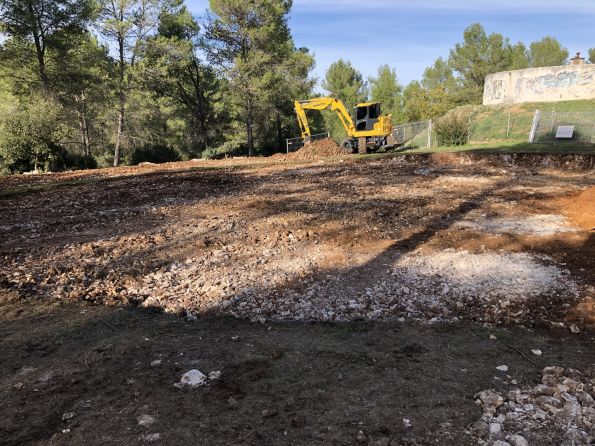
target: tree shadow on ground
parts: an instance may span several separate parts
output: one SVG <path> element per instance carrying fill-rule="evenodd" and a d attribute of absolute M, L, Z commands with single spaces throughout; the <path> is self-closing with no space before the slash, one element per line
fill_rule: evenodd
<path fill-rule="evenodd" d="M 590 338 L 549 331 L 529 331 L 519 328 L 485 328 L 471 324 L 424 325 L 387 322 L 354 322 L 347 324 L 256 323 L 216 316 L 189 323 L 175 316 L 128 308 L 89 307 L 78 303 L 34 304 L 23 310 L 20 304 L 3 303 L 0 327 L 0 344 L 3 398 L 0 404 L 3 416 L 0 426 L 4 444 L 143 444 L 142 435 L 158 432 L 167 444 L 205 443 L 214 445 L 235 443 L 259 445 L 290 444 L 302 445 L 352 444 L 358 431 L 363 430 L 370 439 L 391 438 L 403 444 L 426 444 L 436 437 L 459 444 L 475 444 L 464 433 L 465 427 L 480 416 L 472 394 L 489 387 L 507 391 L 506 377 L 494 369 L 505 363 L 521 386 L 539 382 L 539 368 L 554 364 L 583 368 L 595 361 Z M 194 367 L 204 372 L 221 369 L 223 377 L 200 389 L 177 389 L 173 385 L 184 372 Z M 545 355 L 530 362 L 508 346 L 527 352 L 532 348 L 541 348 Z M 153 415 L 157 422 L 146 429 L 137 425 L 137 417 L 143 414 Z M 262 410 L 276 411 L 274 418 L 262 417 Z M 414 428 L 406 429 L 401 419 L 410 419 Z M 238 408 L 229 408 L 229 397 L 238 401 Z M 453 425 L 443 433 L 440 424 L 449 421 Z M 499 341 L 490 341 L 488 333 L 495 333 Z M 63 414 L 71 412 L 73 418 L 63 421 Z M 151 362 L 158 359 L 161 364 L 151 366 Z"/>
<path fill-rule="evenodd" d="M 372 439 L 391 438 L 403 444 L 426 444 L 437 437 L 444 444 L 476 444 L 463 433 L 466 426 L 481 415 L 473 401 L 474 392 L 493 387 L 508 391 L 508 379 L 496 371 L 497 365 L 508 364 L 511 374 L 521 385 L 537 383 L 539 367 L 556 364 L 581 368 L 595 362 L 591 332 L 571 337 L 567 331 L 529 330 L 518 327 L 488 329 L 472 323 L 423 325 L 391 322 L 352 322 L 347 324 L 253 323 L 210 314 L 192 324 L 172 315 L 133 307 L 110 308 L 70 302 L 36 301 L 32 299 L 3 304 L 0 320 L 0 387 L 2 391 L 0 433 L 5 444 L 141 444 L 146 433 L 159 433 L 166 444 L 290 444 L 301 445 L 352 444 L 360 429 Z M 427 216 L 362 265 L 308 272 L 315 279 L 317 274 L 332 274 L 363 287 L 384 275 L 385 265 L 419 248 L 505 190 L 508 182 L 498 181 L 449 204 L 442 212 Z M 329 217 L 327 205 L 288 198 L 278 207 L 263 204 L 254 217 L 261 220 L 301 210 L 314 217 L 345 221 L 355 208 L 338 203 Z M 224 371 L 222 379 L 201 389 L 181 390 L 172 386 L 190 368 Z M 229 196 L 233 190 L 252 190 L 261 184 L 234 173 L 235 186 L 214 196 Z M 373 208 L 404 204 L 408 210 L 417 204 L 411 199 L 375 201 Z M 210 196 L 206 190 L 193 197 L 195 190 L 189 187 L 186 204 L 200 204 Z M 138 426 L 137 417 L 146 413 L 156 417 L 156 424 L 147 429 Z M 539 347 L 545 355 L 529 361 L 517 352 Z M 338 182 L 327 186 L 345 199 L 350 194 Z M 126 258 L 118 256 L 108 268 L 124 268 Z M 174 186 L 160 196 L 165 199 L 181 189 Z M 442 433 L 439 424 L 449 420 L 454 426 Z M 128 228 L 133 235 L 155 226 Z M 276 417 L 262 417 L 264 409 L 276 411 Z M 239 402 L 237 409 L 229 408 L 230 396 Z M 402 418 L 411 419 L 414 428 L 406 429 Z M 189 236 L 177 245 L 189 245 L 195 236 Z M 74 412 L 73 419 L 62 421 L 63 413 Z M 210 236 L 217 239 L 224 229 L 216 229 Z M 497 334 L 498 341 L 489 340 L 489 330 Z M 139 251 L 139 259 L 155 253 Z M 543 251 L 564 247 L 543 245 Z M 287 282 L 284 287 L 299 287 L 298 283 Z M 99 233 L 98 240 L 113 232 Z M 168 221 L 159 221 L 156 226 L 166 226 Z M 306 175 L 317 177 L 317 169 Z M 173 249 L 166 243 L 163 252 Z M 158 358 L 162 364 L 150 366 Z M 423 184 L 432 185 L 431 177 Z"/>

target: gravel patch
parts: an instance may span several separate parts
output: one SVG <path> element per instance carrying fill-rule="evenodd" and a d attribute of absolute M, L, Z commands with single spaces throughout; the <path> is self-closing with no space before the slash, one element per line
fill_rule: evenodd
<path fill-rule="evenodd" d="M 527 253 L 491 253 L 473 254 L 467 251 L 446 250 L 432 254 L 409 254 L 400 258 L 381 279 L 365 287 L 355 283 L 346 288 L 345 281 L 349 279 L 349 274 L 340 277 L 328 276 L 324 280 L 308 284 L 305 289 L 298 292 L 291 290 L 273 296 L 259 291 L 244 293 L 223 304 L 224 309 L 236 316 L 269 319 L 327 320 L 347 320 L 401 318 L 436 321 L 468 319 L 497 321 L 501 318 L 528 318 L 532 307 L 524 304 L 531 300 L 537 300 L 547 307 L 551 298 L 574 299 L 578 297 L 578 287 L 568 271 L 553 265 L 547 257 L 538 258 Z"/>
<path fill-rule="evenodd" d="M 474 221 L 464 221 L 457 223 L 456 227 L 464 228 L 487 233 L 549 236 L 559 233 L 568 232 L 577 232 L 576 228 L 571 226 L 564 216 L 558 215 L 545 214 L 543 215 L 535 215 L 523 217 L 480 218 Z"/>

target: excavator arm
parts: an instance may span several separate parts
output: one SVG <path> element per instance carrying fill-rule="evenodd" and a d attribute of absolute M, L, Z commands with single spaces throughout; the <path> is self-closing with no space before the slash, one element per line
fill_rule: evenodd
<path fill-rule="evenodd" d="M 325 97 L 320 97 L 307 100 L 295 101 L 295 108 L 300 128 L 302 134 L 302 138 L 309 138 L 311 133 L 305 110 L 324 110 L 329 109 L 335 111 L 350 138 L 355 134 L 355 126 L 349 113 L 343 102 L 335 98 Z"/>

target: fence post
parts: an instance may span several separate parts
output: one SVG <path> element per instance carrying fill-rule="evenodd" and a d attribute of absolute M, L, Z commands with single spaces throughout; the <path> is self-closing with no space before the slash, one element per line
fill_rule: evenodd
<path fill-rule="evenodd" d="M 506 135 L 506 139 L 508 139 L 510 134 L 510 130 L 511 116 L 511 112 L 509 111 L 508 117 L 507 128 Z"/>
<path fill-rule="evenodd" d="M 428 125 L 428 149 L 431 149 L 432 145 L 431 137 L 432 131 L 432 120 L 429 120 Z"/>
<path fill-rule="evenodd" d="M 534 115 L 532 124 L 529 136 L 529 143 L 533 143 L 535 139 L 536 134 L 540 119 L 540 111 L 536 110 Z"/>

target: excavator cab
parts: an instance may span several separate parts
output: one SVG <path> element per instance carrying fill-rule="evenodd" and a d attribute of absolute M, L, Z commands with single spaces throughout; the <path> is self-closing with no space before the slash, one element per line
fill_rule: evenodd
<path fill-rule="evenodd" d="M 369 102 L 365 103 L 360 103 L 355 106 L 355 115 L 356 131 L 370 131 L 374 130 L 374 125 L 378 122 L 381 115 L 381 104 L 377 102 Z"/>

